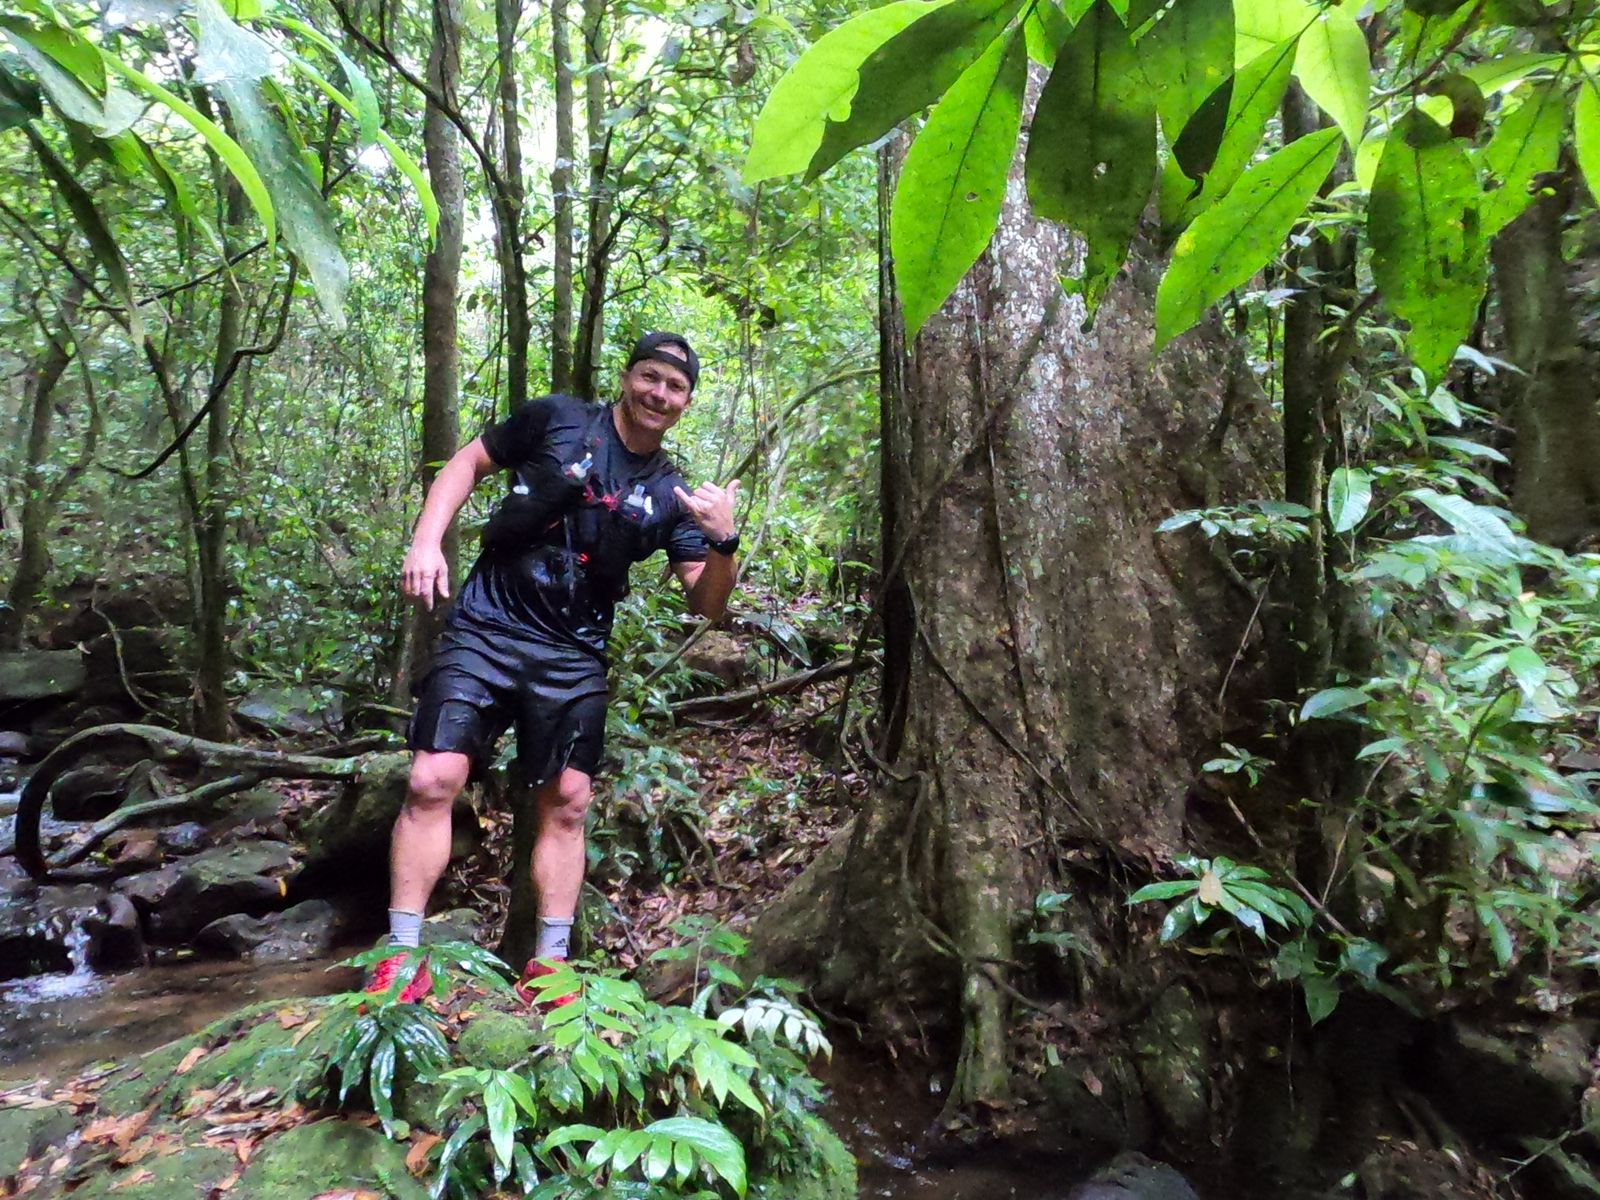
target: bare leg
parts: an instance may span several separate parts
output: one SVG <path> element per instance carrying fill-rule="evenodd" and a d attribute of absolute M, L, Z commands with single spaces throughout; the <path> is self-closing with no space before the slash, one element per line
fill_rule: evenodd
<path fill-rule="evenodd" d="M 390 849 L 391 891 L 390 908 L 419 913 L 425 912 L 429 897 L 448 864 L 451 839 L 451 811 L 454 800 L 466 784 L 471 764 L 469 755 L 453 752 L 419 751 L 414 755 L 406 800 L 394 825 Z"/>
<path fill-rule="evenodd" d="M 585 868 L 585 819 L 592 795 L 592 781 L 588 774 L 569 768 L 536 790 L 535 797 L 539 822 L 532 858 L 532 873 L 537 894 L 539 916 L 567 920 L 575 915 Z"/>

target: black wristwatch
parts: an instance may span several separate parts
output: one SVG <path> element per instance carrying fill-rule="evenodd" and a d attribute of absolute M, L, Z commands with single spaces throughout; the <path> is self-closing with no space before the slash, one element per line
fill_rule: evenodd
<path fill-rule="evenodd" d="M 719 555 L 731 556 L 738 550 L 740 543 L 740 535 L 736 532 L 723 539 L 707 541 L 708 548 Z"/>

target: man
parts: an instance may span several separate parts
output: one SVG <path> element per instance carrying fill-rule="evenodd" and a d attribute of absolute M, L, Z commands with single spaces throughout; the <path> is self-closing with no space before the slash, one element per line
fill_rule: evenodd
<path fill-rule="evenodd" d="M 691 402 L 700 369 L 696 354 L 682 335 L 650 332 L 638 341 L 621 375 L 618 399 L 608 407 L 554 395 L 532 401 L 457 452 L 441 470 L 429 491 L 403 566 L 403 592 L 428 606 L 449 596 L 448 572 L 439 544 L 451 521 L 479 480 L 500 469 L 511 472 L 511 486 L 485 530 L 482 550 L 446 621 L 431 668 L 420 684 L 407 742 L 414 755 L 407 796 L 392 835 L 390 941 L 398 948 L 416 947 L 428 898 L 448 863 L 453 801 L 508 724 L 516 727 L 519 763 L 533 786 L 539 826 L 531 867 L 539 902 L 536 950 L 518 989 L 566 958 L 585 866 L 585 817 L 602 751 L 607 697 L 606 650 L 615 602 L 627 593 L 629 566 L 663 548 L 695 614 L 720 617 L 736 578 L 735 481 L 724 488 L 706 482 L 691 493 L 660 445 Z M 406 956 L 400 952 L 375 967 L 367 991 L 390 991 Z M 398 995 L 403 1003 L 419 999 L 432 985 L 425 964 Z"/>

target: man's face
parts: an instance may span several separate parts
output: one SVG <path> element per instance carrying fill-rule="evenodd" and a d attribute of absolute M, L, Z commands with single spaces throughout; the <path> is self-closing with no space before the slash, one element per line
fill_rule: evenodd
<path fill-rule="evenodd" d="M 646 359 L 621 372 L 621 399 L 629 420 L 638 427 L 662 435 L 677 422 L 693 398 L 687 373 L 666 363 Z M 667 345 L 660 349 L 675 358 L 683 358 L 675 346 Z"/>

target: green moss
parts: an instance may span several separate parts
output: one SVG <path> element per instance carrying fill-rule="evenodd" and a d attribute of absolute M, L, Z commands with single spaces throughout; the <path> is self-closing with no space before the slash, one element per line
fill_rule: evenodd
<path fill-rule="evenodd" d="M 83 1200 L 180 1200 L 210 1196 L 215 1186 L 232 1173 L 238 1163 L 235 1155 L 226 1148 L 199 1145 L 186 1147 L 173 1154 L 148 1156 L 132 1166 L 98 1173 L 72 1195 Z M 139 1178 L 143 1172 L 149 1172 L 149 1178 Z"/>
<path fill-rule="evenodd" d="M 303 1200 L 333 1190 L 375 1189 L 395 1200 L 426 1200 L 427 1190 L 408 1174 L 405 1164 L 406 1149 L 373 1130 L 341 1120 L 328 1120 L 292 1129 L 268 1139 L 257 1149 L 238 1184 L 228 1192 L 228 1200 Z"/>
<path fill-rule="evenodd" d="M 71 1110 L 63 1104 L 34 1109 L 0 1108 L 0 1179 L 13 1175 L 25 1159 L 36 1157 L 46 1149 L 59 1143 L 74 1126 L 75 1120 Z"/>
<path fill-rule="evenodd" d="M 461 1034 L 457 1044 L 457 1054 L 471 1066 L 483 1068 L 510 1069 L 525 1062 L 538 1036 L 527 1018 L 505 1013 L 490 1013 L 470 1022 Z"/>
<path fill-rule="evenodd" d="M 754 1200 L 855 1200 L 858 1189 L 856 1162 L 845 1144 L 825 1122 L 813 1114 L 804 1114 L 799 1120 L 805 1147 L 805 1168 L 757 1175 L 751 1181 L 749 1196 Z"/>

